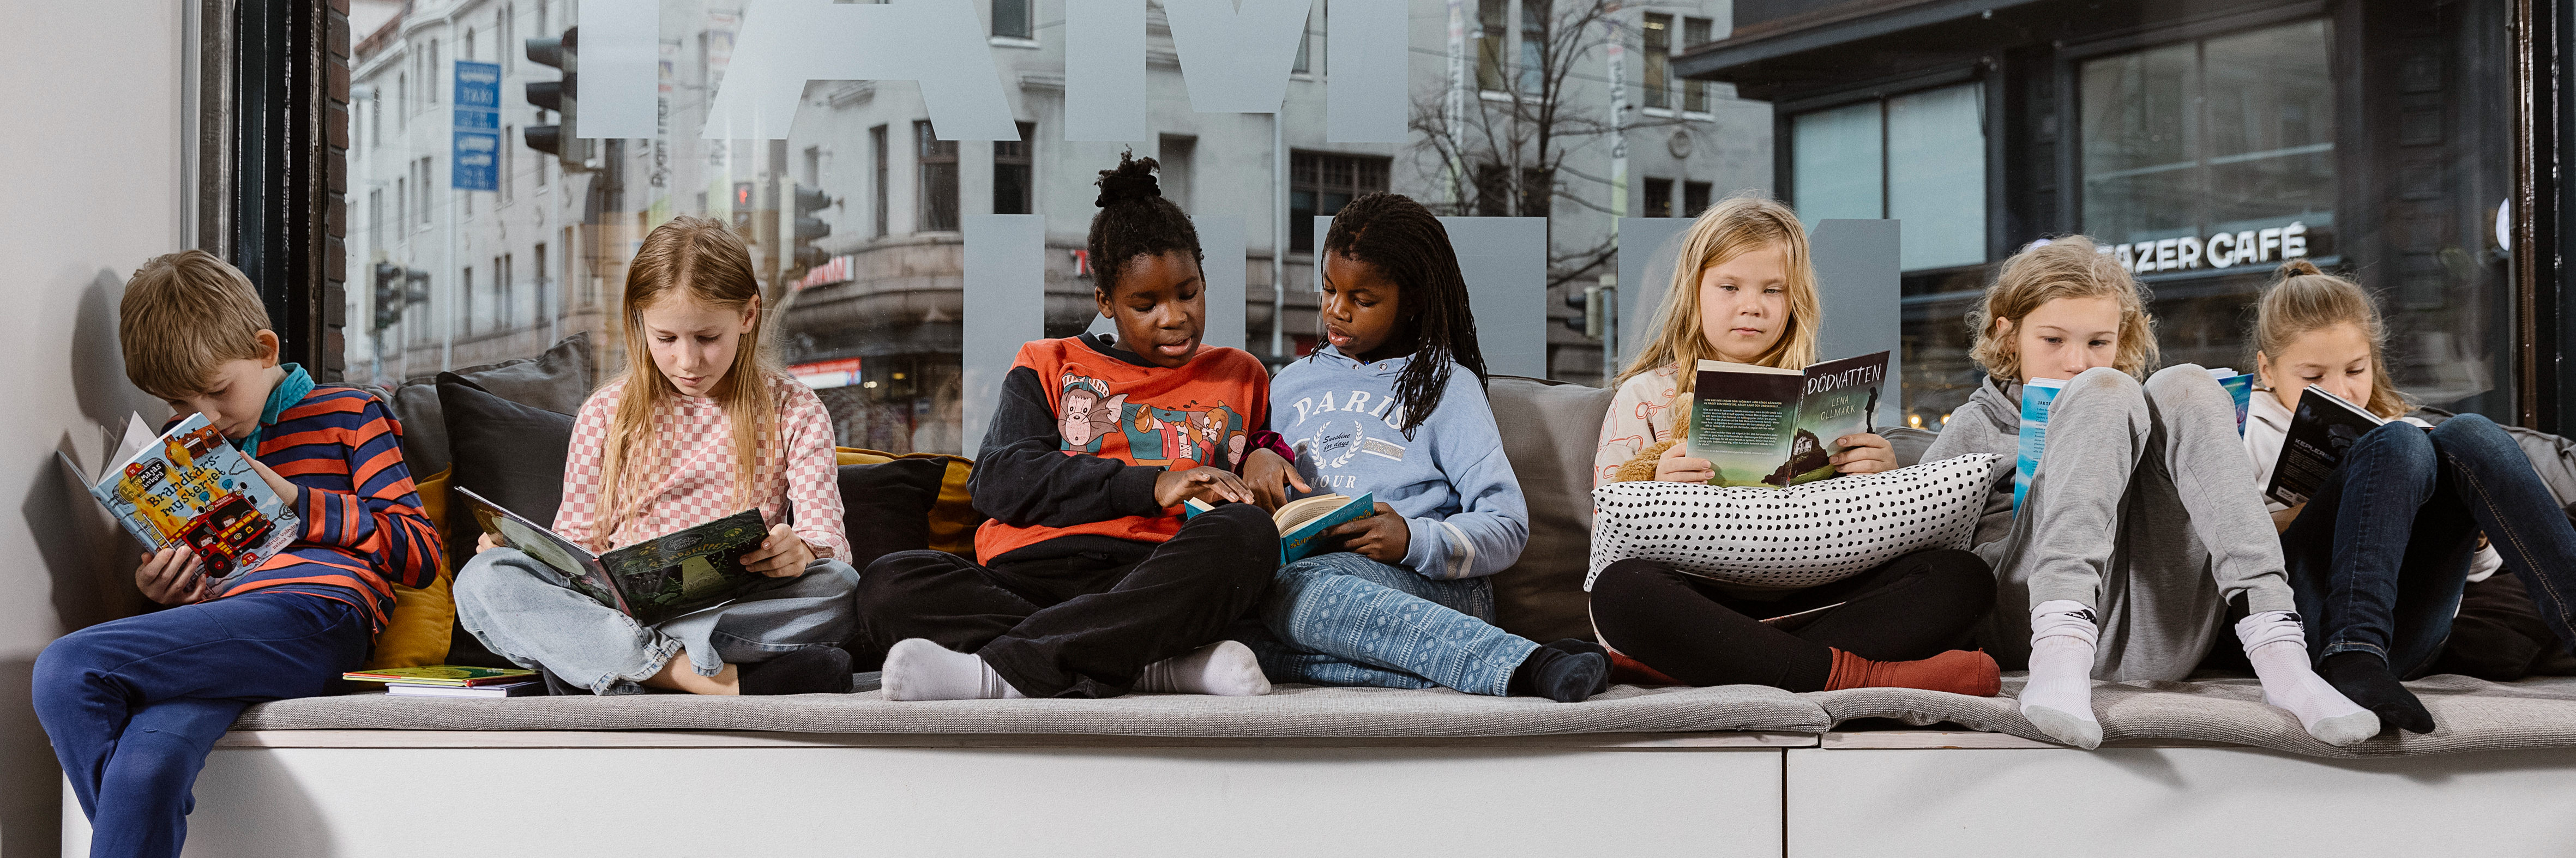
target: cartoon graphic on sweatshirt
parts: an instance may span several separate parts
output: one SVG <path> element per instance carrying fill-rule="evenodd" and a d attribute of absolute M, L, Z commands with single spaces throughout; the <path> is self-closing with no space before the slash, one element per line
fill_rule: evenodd
<path fill-rule="evenodd" d="M 1233 470 L 1249 451 L 1243 417 L 1221 401 L 1205 408 L 1193 401 L 1175 409 L 1125 401 L 1125 395 L 1106 396 L 1105 388 L 1080 387 L 1080 392 L 1069 382 L 1064 395 L 1066 449 L 1098 453 L 1100 440 L 1114 427 L 1126 441 L 1130 460 L 1141 465 L 1162 465 L 1177 469 L 1209 464 Z M 1078 397 L 1094 403 L 1084 414 L 1087 448 L 1075 448 L 1074 416 Z M 1119 416 L 1108 417 L 1114 407 Z"/>
<path fill-rule="evenodd" d="M 1126 394 L 1110 395 L 1106 381 L 1065 372 L 1060 379 L 1061 402 L 1060 427 L 1062 449 L 1068 453 L 1099 453 L 1102 439 L 1118 428 L 1125 405 Z"/>

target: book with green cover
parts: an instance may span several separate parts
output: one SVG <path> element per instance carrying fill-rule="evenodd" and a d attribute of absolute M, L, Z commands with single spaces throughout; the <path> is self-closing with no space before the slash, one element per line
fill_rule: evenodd
<path fill-rule="evenodd" d="M 468 502 L 480 527 L 505 543 L 562 572 L 573 583 L 571 588 L 650 627 L 674 617 L 728 602 L 766 577 L 745 567 L 740 559 L 767 537 L 768 527 L 756 508 L 600 554 L 591 551 L 462 487 L 451 491 Z"/>
<path fill-rule="evenodd" d="M 1690 455 L 1710 461 L 1716 473 L 1709 485 L 1785 487 L 1831 476 L 1836 472 L 1829 458 L 1842 449 L 1835 442 L 1848 435 L 1875 433 L 1873 418 L 1884 385 L 1889 352 L 1883 352 L 1815 364 L 1801 371 L 1710 360 L 1698 361 L 1686 445 Z"/>
<path fill-rule="evenodd" d="M 507 669 L 452 665 L 433 665 L 429 666 L 348 672 L 343 674 L 343 680 L 455 687 L 470 687 L 530 681 L 535 677 L 535 671 L 512 668 Z"/>

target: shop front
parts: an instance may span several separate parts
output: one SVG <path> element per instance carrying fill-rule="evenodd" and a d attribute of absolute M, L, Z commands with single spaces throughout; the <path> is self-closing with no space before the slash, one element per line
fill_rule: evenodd
<path fill-rule="evenodd" d="M 2505 0 L 2446 2 L 2363 0 L 1937 2 L 1737 0 L 1732 35 L 1675 60 L 1682 76 L 1735 83 L 1741 96 L 1773 104 L 1777 191 L 1807 218 L 1882 217 L 1903 219 L 1905 409 L 1910 423 L 1936 426 L 1978 383 L 1964 318 L 1998 263 L 2036 239 L 2087 234 L 2149 287 L 2165 362 L 2250 368 L 2253 302 L 2284 261 L 2302 258 L 2354 278 L 2379 294 L 2390 332 L 2390 374 L 2420 404 L 2513 420 L 2532 405 L 2516 388 L 2517 297 L 2511 248 L 2515 148 L 2514 4 Z"/>

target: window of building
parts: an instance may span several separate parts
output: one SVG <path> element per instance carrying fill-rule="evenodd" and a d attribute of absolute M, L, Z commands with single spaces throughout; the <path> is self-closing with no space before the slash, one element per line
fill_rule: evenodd
<path fill-rule="evenodd" d="M 1310 6 L 1308 20 L 1301 32 L 1296 56 L 1292 68 L 1292 73 L 1310 75 L 1315 73 L 1313 58 L 1313 43 L 1321 33 L 1314 19 L 1324 13 L 1324 3 L 1315 3 Z"/>
<path fill-rule="evenodd" d="M 1033 155 L 1034 125 L 1020 122 L 1017 126 L 1022 139 L 1018 141 L 993 141 L 993 188 L 992 211 L 996 214 L 1029 214 L 1034 212 Z"/>
<path fill-rule="evenodd" d="M 1164 135 L 1159 139 L 1158 184 L 1164 197 L 1172 201 L 1185 211 L 1192 210 L 1192 188 L 1194 181 L 1194 169 L 1196 136 Z"/>
<path fill-rule="evenodd" d="M 959 229 L 959 198 L 958 141 L 937 139 L 931 122 L 924 120 L 914 122 L 917 165 L 917 231 L 954 231 Z"/>
<path fill-rule="evenodd" d="M 381 148 L 383 135 L 381 130 L 382 126 L 383 106 L 381 93 L 373 89 L 372 84 L 366 105 L 368 117 L 368 139 L 370 148 Z"/>
<path fill-rule="evenodd" d="M 1921 91 L 1795 115 L 1791 120 L 1792 172 L 1790 187 L 1793 204 L 1807 223 L 1833 218 L 1902 219 L 1900 264 L 1908 272 L 1986 262 L 1984 87 L 1973 83 Z"/>
<path fill-rule="evenodd" d="M 475 315 L 477 303 L 475 296 L 475 282 L 474 269 L 470 265 L 460 271 L 459 292 L 462 305 L 458 317 L 461 329 L 460 335 L 470 335 L 475 329 Z"/>
<path fill-rule="evenodd" d="M 1509 179 L 1510 169 L 1506 164 L 1480 164 L 1475 175 L 1476 215 L 1484 216 L 1544 217 L 1548 215 L 1553 196 L 1553 176 L 1549 171 L 1523 167 L 1517 189 Z"/>
<path fill-rule="evenodd" d="M 496 185 L 500 202 L 505 204 L 514 200 L 515 186 L 515 152 L 519 149 L 517 132 L 514 127 L 505 125 L 501 137 L 502 145 L 499 146 L 498 173 Z"/>
<path fill-rule="evenodd" d="M 1028 40 L 1033 38 L 1033 19 L 1032 0 L 991 0 L 992 37 Z"/>
<path fill-rule="evenodd" d="M 478 61 L 477 46 L 477 30 L 469 26 L 465 31 L 462 47 L 463 49 L 462 60 L 468 62 Z"/>
<path fill-rule="evenodd" d="M 1683 186 L 1683 208 L 1679 215 L 1683 217 L 1696 217 L 1712 203 L 1713 183 L 1705 182 L 1686 181 Z"/>
<path fill-rule="evenodd" d="M 407 128 L 407 120 L 411 106 L 408 82 L 410 78 L 407 72 L 397 72 L 396 77 L 396 97 L 395 112 L 398 132 Z"/>
<path fill-rule="evenodd" d="M 800 164 L 801 168 L 800 176 L 803 184 L 819 188 L 822 184 L 822 149 L 818 146 L 809 146 L 803 150 Z"/>
<path fill-rule="evenodd" d="M 1670 63 L 1672 44 L 1673 15 L 1649 13 L 1643 16 L 1641 57 L 1643 69 L 1643 106 L 1652 109 L 1670 109 L 1671 103 Z"/>
<path fill-rule="evenodd" d="M 1292 252 L 1313 252 L 1313 219 L 1332 216 L 1353 199 L 1361 195 L 1388 190 L 1390 160 L 1384 158 L 1292 151 L 1290 162 L 1290 235 Z"/>
<path fill-rule="evenodd" d="M 1519 90 L 1526 95 L 1542 93 L 1546 87 L 1548 35 L 1550 24 L 1550 0 L 1519 0 L 1521 11 Z"/>
<path fill-rule="evenodd" d="M 873 167 L 873 178 L 871 187 L 873 235 L 885 238 L 889 233 L 889 191 L 890 167 L 888 126 L 879 125 L 869 129 Z"/>
<path fill-rule="evenodd" d="M 1673 216 L 1673 181 L 1668 179 L 1646 178 L 1643 183 L 1642 217 L 1661 218 Z"/>
<path fill-rule="evenodd" d="M 1704 18 L 1684 18 L 1679 49 L 1685 51 L 1711 41 L 1714 21 Z M 1683 111 L 1697 113 L 1704 113 L 1710 111 L 1709 96 L 1710 84 L 1706 81 L 1690 80 L 1682 82 L 1683 98 Z"/>
<path fill-rule="evenodd" d="M 385 229 L 383 202 L 383 194 L 381 189 L 371 189 L 368 193 L 368 218 L 365 227 L 369 237 L 367 246 L 370 251 L 383 251 L 386 242 L 383 233 Z"/>
<path fill-rule="evenodd" d="M 438 41 L 431 38 L 426 45 L 426 61 L 427 65 L 424 88 L 425 102 L 432 105 L 439 103 L 440 81 L 443 76 L 439 60 L 440 48 Z"/>
<path fill-rule="evenodd" d="M 514 261 L 512 254 L 502 254 L 495 262 L 494 286 L 497 299 L 493 302 L 496 319 L 496 329 L 505 330 L 512 326 L 516 316 Z"/>
<path fill-rule="evenodd" d="M 532 247 L 533 301 L 537 318 L 549 318 L 554 314 L 549 303 L 551 295 L 548 263 L 548 245 L 542 241 Z"/>
<path fill-rule="evenodd" d="M 2317 20 L 2087 60 L 2079 70 L 2082 226 L 2141 274 L 2273 264 L 2288 256 L 2332 257 L 2336 195 L 2334 85 L 2330 77 L 2326 21 Z M 2296 236 L 2272 232 L 2296 228 Z"/>
<path fill-rule="evenodd" d="M 1509 35 L 1507 28 L 1508 0 L 1478 0 L 1477 13 L 1477 79 L 1480 90 L 1500 92 L 1506 88 L 1505 66 L 1507 62 L 1506 52 Z"/>
<path fill-rule="evenodd" d="M 416 212 L 415 225 L 425 228 L 431 221 L 431 201 L 435 195 L 432 191 L 434 178 L 434 167 L 431 157 L 422 157 L 415 161 L 417 174 L 414 183 Z"/>

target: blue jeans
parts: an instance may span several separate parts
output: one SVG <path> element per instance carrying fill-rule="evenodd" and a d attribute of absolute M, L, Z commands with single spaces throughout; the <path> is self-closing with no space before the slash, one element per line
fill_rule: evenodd
<path fill-rule="evenodd" d="M 1347 551 L 1316 555 L 1280 568 L 1258 610 L 1261 629 L 1237 634 L 1254 651 L 1268 677 L 1276 682 L 1417 689 L 1439 685 L 1474 694 L 1506 696 L 1512 673 L 1539 645 L 1493 626 L 1494 598 L 1487 578 L 1433 581 L 1408 568 L 1384 564 Z"/>
<path fill-rule="evenodd" d="M 808 564 L 799 578 L 770 578 L 725 605 L 678 616 L 650 628 L 571 589 L 565 575 L 514 548 L 495 548 L 478 553 L 458 571 L 453 585 L 460 624 L 497 654 L 525 668 L 543 669 L 565 682 L 603 695 L 645 692 L 639 682 L 656 674 L 674 655 L 685 651 L 695 673 L 713 677 L 727 663 L 758 663 L 799 649 L 837 646 L 855 632 L 857 574 L 845 561 L 825 559 Z"/>
<path fill-rule="evenodd" d="M 2353 650 L 2381 655 L 2397 676 L 2411 678 L 2430 668 L 2449 634 L 2479 532 L 2485 532 L 2508 568 L 2523 579 L 2543 617 L 2564 644 L 2573 641 L 2571 605 L 2576 605 L 2576 532 L 2513 439 L 2489 419 L 2471 413 L 2450 418 L 2429 431 L 2400 421 L 2379 426 L 2356 442 L 2281 539 L 2291 584 L 2316 658 Z"/>
<path fill-rule="evenodd" d="M 210 749 L 244 708 L 261 701 L 322 695 L 339 673 L 360 668 L 373 641 L 369 618 L 354 606 L 314 595 L 280 592 L 246 594 L 112 621 L 74 632 L 49 644 L 35 662 L 32 704 L 93 832 L 92 856 L 177 856 L 180 852 L 193 802 L 193 785 Z"/>

